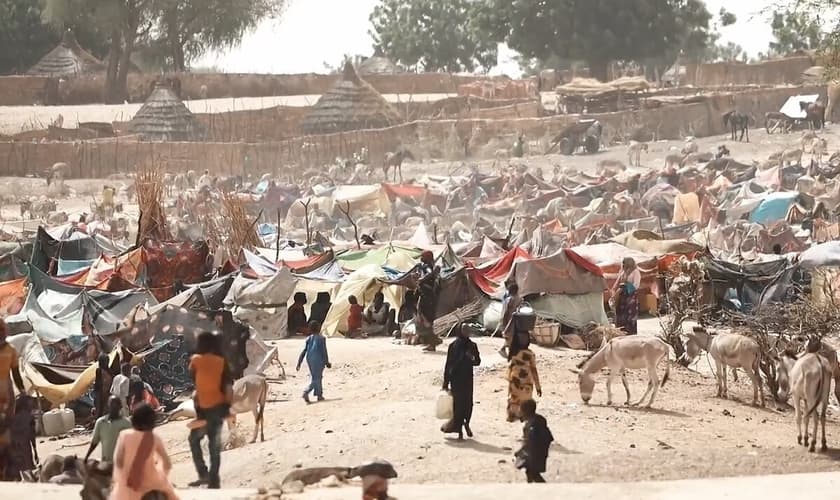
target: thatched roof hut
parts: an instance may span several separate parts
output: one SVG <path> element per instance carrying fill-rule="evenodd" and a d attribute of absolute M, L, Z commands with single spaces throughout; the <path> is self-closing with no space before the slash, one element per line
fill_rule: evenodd
<path fill-rule="evenodd" d="M 80 47 L 73 33 L 68 30 L 64 35 L 59 45 L 47 54 L 27 72 L 29 75 L 38 76 L 61 77 L 72 77 L 87 73 L 105 70 L 105 65 L 95 57 Z"/>
<path fill-rule="evenodd" d="M 137 134 L 150 141 L 172 142 L 195 141 L 204 140 L 204 130 L 200 123 L 166 83 L 158 81 L 154 90 L 141 108 L 129 123 L 128 130 L 133 134 Z"/>
<path fill-rule="evenodd" d="M 392 75 L 402 73 L 401 69 L 388 58 L 379 52 L 375 52 L 373 56 L 366 59 L 358 66 L 358 73 L 363 76 L 368 75 Z"/>
<path fill-rule="evenodd" d="M 348 61 L 345 65 L 341 78 L 334 87 L 322 96 L 302 122 L 302 129 L 305 134 L 323 134 L 365 129 L 385 128 L 403 122 L 402 118 L 374 88 L 358 76 L 351 62 Z"/>

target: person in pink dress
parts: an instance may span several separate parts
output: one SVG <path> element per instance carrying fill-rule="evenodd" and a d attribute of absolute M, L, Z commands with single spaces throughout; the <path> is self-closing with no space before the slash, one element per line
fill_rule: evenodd
<path fill-rule="evenodd" d="M 156 415 L 152 407 L 145 403 L 140 403 L 134 410 L 131 418 L 132 428 L 119 433 L 114 455 L 113 484 L 109 500 L 141 500 L 143 496 L 151 492 L 160 492 L 169 500 L 178 500 L 178 497 L 168 477 L 172 464 L 161 439 L 153 432 Z"/>

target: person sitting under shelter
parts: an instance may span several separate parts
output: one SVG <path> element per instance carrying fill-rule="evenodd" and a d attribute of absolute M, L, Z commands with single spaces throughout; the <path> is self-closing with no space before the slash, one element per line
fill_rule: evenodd
<path fill-rule="evenodd" d="M 307 301 L 306 294 L 302 292 L 295 293 L 292 306 L 289 306 L 287 320 L 288 335 L 307 334 L 307 319 L 304 307 Z"/>
<path fill-rule="evenodd" d="M 310 311 L 310 321 L 316 321 L 320 324 L 323 324 L 331 307 L 330 295 L 329 292 L 318 292 L 315 301 L 311 306 Z"/>
<path fill-rule="evenodd" d="M 358 303 L 358 299 L 352 295 L 348 298 L 349 306 L 349 310 L 347 320 L 347 329 L 348 327 L 347 336 L 349 338 L 356 338 L 363 335 L 362 326 L 363 328 L 363 316 L 364 308 Z"/>
<path fill-rule="evenodd" d="M 396 311 L 391 308 L 389 303 L 385 302 L 383 292 L 377 292 L 374 297 L 374 300 L 366 310 L 363 319 L 363 331 L 369 335 L 389 335 L 394 331 Z"/>

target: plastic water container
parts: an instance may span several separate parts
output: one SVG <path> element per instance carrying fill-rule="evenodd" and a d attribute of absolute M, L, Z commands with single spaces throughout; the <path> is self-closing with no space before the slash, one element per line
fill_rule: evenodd
<path fill-rule="evenodd" d="M 45 436 L 56 436 L 62 434 L 64 431 L 64 422 L 60 410 L 54 409 L 43 414 L 43 431 Z"/>
<path fill-rule="evenodd" d="M 59 411 L 62 421 L 62 433 L 66 433 L 74 429 L 75 425 L 75 415 L 73 411 L 68 408 L 64 408 Z"/>

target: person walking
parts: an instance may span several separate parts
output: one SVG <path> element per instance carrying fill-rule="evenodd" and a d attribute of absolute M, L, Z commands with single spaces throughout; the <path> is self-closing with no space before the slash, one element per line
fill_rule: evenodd
<path fill-rule="evenodd" d="M 109 500 L 143 500 L 149 493 L 158 492 L 168 500 L 179 500 L 175 490 L 168 477 L 172 467 L 170 458 L 161 439 L 153 431 L 156 420 L 156 413 L 148 404 L 139 404 L 132 414 L 131 421 L 132 428 L 121 432 L 118 437 L 114 453 L 113 484 Z"/>
<path fill-rule="evenodd" d="M 533 394 L 535 387 L 538 396 L 543 396 L 535 360 L 535 354 L 529 349 L 530 343 L 530 333 L 526 331 L 517 331 L 512 338 L 511 347 L 509 354 L 509 361 L 508 380 L 509 384 L 508 393 L 507 418 L 508 422 L 514 422 L 521 419 L 521 403 L 533 399 Z"/>
<path fill-rule="evenodd" d="M 623 258 L 621 271 L 612 289 L 615 312 L 615 323 L 616 327 L 622 329 L 628 335 L 636 335 L 639 310 L 638 297 L 638 292 L 641 282 L 641 275 L 634 259 L 630 257 Z"/>
<path fill-rule="evenodd" d="M 85 458 L 86 463 L 97 446 L 101 444 L 101 461 L 106 462 L 113 462 L 114 452 L 119 434 L 124 431 L 132 427 L 131 422 L 126 418 L 121 416 L 122 406 L 119 398 L 112 396 L 108 401 L 108 414 L 96 420 L 90 445 Z"/>
<path fill-rule="evenodd" d="M 502 332 L 505 344 L 499 352 L 503 357 L 507 357 L 510 347 L 514 329 L 514 315 L 519 309 L 522 304 L 522 299 L 519 295 L 519 289 L 518 284 L 514 282 L 507 286 L 506 295 L 503 301 L 502 316 L 494 336 L 498 333 Z"/>
<path fill-rule="evenodd" d="M 130 373 L 131 367 L 129 363 L 123 363 L 120 367 L 120 373 L 114 377 L 111 385 L 110 394 L 119 398 L 122 405 L 124 415 L 130 415 L 130 411 L 128 405 L 128 401 L 130 378 Z"/>
<path fill-rule="evenodd" d="M 114 378 L 110 370 L 110 361 L 107 354 L 103 353 L 99 355 L 94 384 L 94 393 L 95 417 L 98 419 L 108 414 L 108 402 L 111 395 L 110 390 Z"/>
<path fill-rule="evenodd" d="M 478 347 L 469 337 L 469 330 L 460 322 L 456 325 L 457 333 L 457 338 L 449 345 L 444 371 L 443 389 L 451 391 L 453 402 L 453 418 L 441 427 L 443 433 L 457 433 L 459 441 L 463 439 L 463 432 L 466 431 L 467 436 L 471 438 L 473 434 L 470 424 L 473 408 L 474 380 L 474 372 L 473 367 L 480 365 L 481 361 Z"/>
<path fill-rule="evenodd" d="M 195 401 L 196 419 L 189 435 L 189 443 L 193 460 L 198 476 L 197 480 L 188 484 L 192 487 L 206 485 L 211 489 L 220 489 L 221 428 L 225 420 L 229 416 L 233 382 L 227 362 L 222 355 L 217 336 L 209 332 L 202 332 L 198 337 L 196 354 L 192 356 L 189 367 L 195 386 Z M 208 438 L 209 457 L 210 465 L 208 470 L 201 447 L 201 440 Z M 146 407 L 145 402 L 140 405 Z"/>
<path fill-rule="evenodd" d="M 544 417 L 536 413 L 537 403 L 533 400 L 528 400 L 521 403 L 522 419 L 525 424 L 523 430 L 525 441 L 524 445 L 517 453 L 517 467 L 524 469 L 526 473 L 527 483 L 545 483 L 542 473 L 546 472 L 546 466 L 549 448 L 554 439 Z"/>
<path fill-rule="evenodd" d="M 297 363 L 296 370 L 299 371 L 304 360 L 305 359 L 309 368 L 311 381 L 303 393 L 303 398 L 306 403 L 310 404 L 309 394 L 312 392 L 318 401 L 324 401 L 322 380 L 323 376 L 323 372 L 325 368 L 331 368 L 326 343 L 326 339 L 321 332 L 321 325 L 315 321 L 311 321 L 309 324 L 310 335 L 307 337 L 304 348 L 300 355 Z"/>

